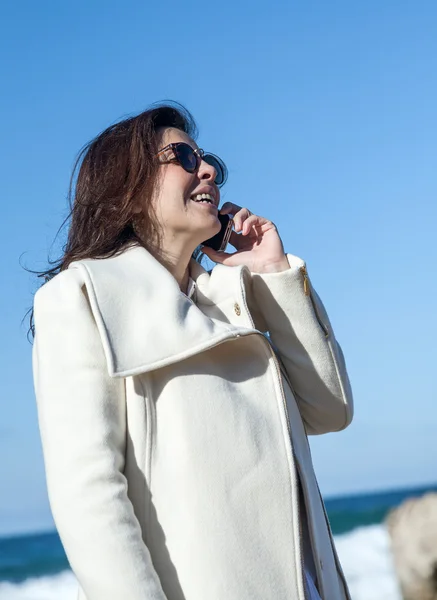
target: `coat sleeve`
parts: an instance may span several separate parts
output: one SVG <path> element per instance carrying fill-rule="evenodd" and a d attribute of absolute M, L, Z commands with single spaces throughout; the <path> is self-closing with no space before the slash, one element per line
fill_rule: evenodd
<path fill-rule="evenodd" d="M 304 261 L 298 257 L 288 254 L 289 269 L 280 273 L 260 274 L 253 273 L 249 305 L 255 317 L 255 325 L 263 330 L 268 332 L 273 346 L 277 352 L 293 389 L 308 434 L 320 434 L 344 429 L 351 422 L 353 414 L 353 397 L 342 350 L 336 339 L 326 311 L 309 279 Z"/>
<path fill-rule="evenodd" d="M 142 539 L 142 532 L 127 493 L 127 482 L 123 473 L 125 456 L 126 431 L 125 383 L 123 378 L 112 378 L 108 375 L 102 345 L 79 272 L 71 269 L 59 274 L 36 293 L 34 302 L 35 338 L 32 357 L 35 390 L 50 504 L 55 522 L 71 566 L 88 600 L 166 600 L 157 574 L 153 567 L 149 551 Z"/>

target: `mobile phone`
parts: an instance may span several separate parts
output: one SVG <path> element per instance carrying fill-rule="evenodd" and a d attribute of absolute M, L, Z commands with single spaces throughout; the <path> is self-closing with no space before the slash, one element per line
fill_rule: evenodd
<path fill-rule="evenodd" d="M 219 212 L 218 217 L 221 223 L 221 230 L 214 236 L 203 242 L 203 245 L 211 248 L 217 251 L 224 251 L 229 241 L 233 226 L 233 220 L 231 216 L 227 214 L 223 215 L 222 216 Z"/>

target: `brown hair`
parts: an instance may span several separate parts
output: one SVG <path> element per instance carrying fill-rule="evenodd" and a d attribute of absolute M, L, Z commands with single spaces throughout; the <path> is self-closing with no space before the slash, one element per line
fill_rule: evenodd
<path fill-rule="evenodd" d="M 141 220 L 142 240 L 159 236 L 159 227 L 150 200 L 157 181 L 159 164 L 155 157 L 158 151 L 159 136 L 157 131 L 162 127 L 172 127 L 182 130 L 194 140 L 197 136 L 197 126 L 191 114 L 181 105 L 173 102 L 154 105 L 136 116 L 130 117 L 110 126 L 82 148 L 76 160 L 71 178 L 68 197 L 70 212 L 57 233 L 69 222 L 68 236 L 61 258 L 55 261 L 47 260 L 51 267 L 45 271 L 32 271 L 47 282 L 74 261 L 89 258 L 105 258 L 113 256 L 132 244 L 137 243 L 144 246 L 144 242 L 138 237 L 133 223 L 135 200 L 142 198 L 144 216 Z M 29 333 L 35 334 L 32 308 Z"/>

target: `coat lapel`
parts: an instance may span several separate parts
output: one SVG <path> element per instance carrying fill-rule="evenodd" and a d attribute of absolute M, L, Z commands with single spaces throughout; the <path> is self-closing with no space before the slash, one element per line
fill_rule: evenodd
<path fill-rule="evenodd" d="M 244 282 L 249 273 L 246 267 L 225 267 L 217 264 L 211 275 L 200 265 L 193 260 L 190 265 L 191 275 L 196 282 L 198 307 L 181 292 L 175 279 L 147 250 L 139 246 L 132 246 L 116 256 L 104 259 L 90 259 L 73 262 L 69 268 L 81 269 L 92 311 L 102 339 L 110 377 L 123 377 L 151 371 L 186 358 L 231 338 L 250 333 L 253 329 L 247 319 L 240 324 L 233 324 L 225 319 L 214 318 L 214 311 L 220 311 L 220 306 L 228 306 L 230 297 L 244 297 Z"/>

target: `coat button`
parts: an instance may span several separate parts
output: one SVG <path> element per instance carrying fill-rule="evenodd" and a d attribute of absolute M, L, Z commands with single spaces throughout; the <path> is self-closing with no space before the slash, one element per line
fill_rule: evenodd
<path fill-rule="evenodd" d="M 241 309 L 239 304 L 237 303 L 235 303 L 234 306 L 234 310 L 236 315 L 239 316 L 241 315 Z"/>
<path fill-rule="evenodd" d="M 324 567 L 324 565 L 323 561 L 321 558 L 320 561 L 320 567 L 322 571 Z"/>

